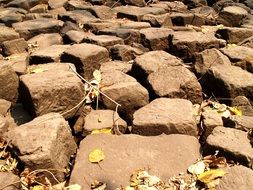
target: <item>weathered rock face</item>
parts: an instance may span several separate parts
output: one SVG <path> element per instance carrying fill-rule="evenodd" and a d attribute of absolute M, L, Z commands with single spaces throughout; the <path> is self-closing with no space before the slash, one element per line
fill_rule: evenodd
<path fill-rule="evenodd" d="M 27 41 L 27 42 L 33 46 L 38 46 L 39 48 L 43 48 L 48 47 L 54 45 L 59 45 L 63 43 L 63 41 L 61 35 L 57 33 L 46 33 L 44 34 L 40 34 L 35 36 Z"/>
<path fill-rule="evenodd" d="M 4 26 L 0 26 L 0 44 L 1 46 L 2 42 L 10 40 L 13 40 L 19 38 L 19 34 L 17 32 L 16 33 L 14 29 Z"/>
<path fill-rule="evenodd" d="M 187 100 L 181 99 L 160 98 L 153 101 L 147 105 L 140 109 L 135 112 L 133 118 L 134 118 L 133 123 L 132 133 L 141 135 L 150 136 L 159 135 L 163 133 L 168 134 L 185 134 L 190 135 L 197 136 L 198 132 L 197 126 L 193 114 L 193 106 L 191 102 Z"/>
<path fill-rule="evenodd" d="M 18 97 L 18 92 L 19 82 L 17 74 L 14 71 L 8 63 L 0 62 L 0 98 L 3 99 L 10 101 L 14 103 L 15 103 Z"/>
<path fill-rule="evenodd" d="M 61 57 L 61 61 L 66 62 L 74 63 L 76 67 L 78 72 L 86 79 L 90 79 L 93 77 L 92 74 L 95 69 L 99 69 L 101 63 L 105 62 L 109 60 L 109 54 L 107 49 L 103 47 L 96 45 L 84 43 L 80 44 L 76 44 L 72 46 L 65 51 L 64 52 Z"/>
<path fill-rule="evenodd" d="M 68 164 L 71 155 L 75 153 L 77 147 L 75 142 L 73 138 L 68 124 L 65 120 L 60 114 L 54 113 L 50 113 L 36 118 L 30 122 L 15 128 L 7 133 L 7 137 L 11 142 L 9 147 L 15 148 L 17 155 L 24 164 L 28 167 L 34 170 L 38 169 L 45 168 L 57 169 L 57 172 L 53 171 L 57 178 L 62 181 L 64 178 L 64 174 L 58 170 L 63 170 Z M 53 177 L 47 174 L 46 174 L 50 180 Z"/>
<path fill-rule="evenodd" d="M 70 68 L 68 64 L 53 63 L 49 63 L 31 67 L 31 71 L 38 69 L 40 72 L 23 75 L 20 77 L 21 83 L 21 95 L 23 100 L 23 104 L 26 109 L 29 110 L 32 115 L 39 116 L 51 112 L 55 112 L 64 113 L 64 118 L 69 118 L 79 113 L 77 108 L 71 111 L 69 111 L 77 105 L 84 97 L 84 88 L 82 82 Z M 60 70 L 62 72 L 56 72 Z"/>
<path fill-rule="evenodd" d="M 129 183 L 129 176 L 135 171 L 139 169 L 150 168 L 150 173 L 152 173 L 163 179 L 167 179 L 172 176 L 182 171 L 186 171 L 187 167 L 200 156 L 199 151 L 200 146 L 196 138 L 190 136 L 180 135 L 164 135 L 153 137 L 144 137 L 136 135 L 122 135 L 118 136 L 101 134 L 99 135 L 90 135 L 81 142 L 79 150 L 78 150 L 76 162 L 71 176 L 70 183 L 73 184 L 80 184 L 84 190 L 90 189 L 89 185 L 96 180 L 102 181 L 106 183 L 108 189 L 116 189 L 117 187 L 124 186 Z M 102 149 L 105 155 L 105 159 L 99 163 L 100 167 L 96 164 L 88 162 L 88 156 L 91 151 L 98 148 Z M 85 178 L 87 182 L 83 180 Z"/>
<path fill-rule="evenodd" d="M 227 158 L 232 159 L 239 162 L 239 163 L 244 165 L 249 166 L 252 164 L 253 154 L 253 150 L 249 140 L 247 136 L 247 132 L 246 132 L 236 129 L 221 127 L 216 127 L 208 137 L 206 143 L 205 151 L 212 154 L 215 150 L 219 150 L 221 154 L 225 155 Z"/>
<path fill-rule="evenodd" d="M 0 188 L 4 188 L 6 190 L 15 190 L 20 189 L 20 185 L 19 183 L 15 183 L 21 179 L 16 175 L 13 174 L 9 172 L 0 172 Z M 7 187 L 4 187 L 10 184 L 13 184 Z"/>
<path fill-rule="evenodd" d="M 2 43 L 3 54 L 7 56 L 9 56 L 13 54 L 17 54 L 27 52 L 28 48 L 28 44 L 27 43 L 23 38 L 18 38 L 20 39 L 9 40 L 11 41 L 6 41 Z"/>

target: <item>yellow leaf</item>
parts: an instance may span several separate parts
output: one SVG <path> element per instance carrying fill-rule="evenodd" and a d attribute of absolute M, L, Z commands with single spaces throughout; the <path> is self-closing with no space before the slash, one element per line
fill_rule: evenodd
<path fill-rule="evenodd" d="M 69 186 L 64 188 L 64 190 L 66 189 L 67 190 L 81 190 L 81 186 L 78 184 L 72 184 L 74 185 L 69 185 Z"/>
<path fill-rule="evenodd" d="M 105 159 L 105 157 L 104 152 L 100 149 L 93 149 L 95 150 L 91 151 L 88 157 L 89 157 L 89 161 L 92 163 L 99 163 L 101 161 Z"/>
<path fill-rule="evenodd" d="M 242 116 L 242 111 L 239 109 L 235 107 L 228 107 L 229 111 L 233 113 L 233 114 L 238 116 Z"/>
<path fill-rule="evenodd" d="M 32 187 L 32 190 L 44 190 L 44 187 L 39 185 L 35 185 L 37 186 Z"/>
<path fill-rule="evenodd" d="M 93 73 L 93 75 L 96 81 L 100 82 L 101 80 L 101 72 L 99 70 L 95 70 Z"/>
<path fill-rule="evenodd" d="M 111 128 L 106 128 L 102 129 L 96 129 L 91 132 L 91 134 L 102 134 L 100 133 L 105 134 L 112 134 L 112 132 Z"/>
<path fill-rule="evenodd" d="M 206 184 L 210 183 L 211 182 L 217 178 L 224 176 L 226 173 L 226 172 L 220 169 L 212 169 L 210 170 L 205 172 L 199 175 L 198 176 L 198 180 Z"/>

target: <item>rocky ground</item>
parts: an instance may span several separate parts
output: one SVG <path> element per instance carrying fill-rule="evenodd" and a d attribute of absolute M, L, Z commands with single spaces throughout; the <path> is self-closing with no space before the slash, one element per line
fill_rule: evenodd
<path fill-rule="evenodd" d="M 253 106 L 253 0 L 184 0 L 180 1 L 166 0 L 117 0 L 0 0 L 0 189 L 11 190 L 15 189 L 32 190 L 60 189 L 83 190 L 95 189 L 122 190 L 146 189 L 189 190 L 206 189 L 229 190 L 249 190 L 253 188 Z"/>

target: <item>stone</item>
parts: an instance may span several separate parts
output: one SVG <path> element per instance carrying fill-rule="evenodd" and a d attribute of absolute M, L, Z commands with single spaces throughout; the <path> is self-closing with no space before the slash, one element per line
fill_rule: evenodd
<path fill-rule="evenodd" d="M 142 17 L 146 14 L 152 14 L 156 15 L 166 13 L 166 12 L 163 8 L 151 7 L 145 7 L 127 6 L 121 6 L 113 8 L 117 13 L 117 18 L 126 18 L 130 20 L 137 21 L 141 21 Z"/>
<path fill-rule="evenodd" d="M 212 92 L 215 96 L 217 98 L 221 97 L 222 98 L 232 99 L 238 96 L 245 96 L 249 98 L 253 97 L 251 95 L 253 91 L 253 74 L 246 71 L 236 66 L 231 66 L 217 65 L 211 68 L 210 68 L 206 75 L 207 79 L 207 82 L 205 87 L 208 92 Z"/>
<path fill-rule="evenodd" d="M 138 48 L 133 47 L 128 45 L 123 45 L 117 44 L 110 48 L 110 53 L 113 59 L 116 60 L 129 61 L 134 59 L 138 56 L 144 53 L 144 51 Z"/>
<path fill-rule="evenodd" d="M 128 73 L 130 72 L 132 68 L 132 64 L 128 62 L 124 61 L 110 61 L 102 63 L 100 69 L 98 69 L 102 72 L 119 71 L 127 74 Z"/>
<path fill-rule="evenodd" d="M 253 48 L 253 36 L 250 37 L 245 39 L 239 43 L 238 44 L 239 46 L 243 46 L 251 48 Z"/>
<path fill-rule="evenodd" d="M 188 100 L 182 99 L 159 98 L 152 101 L 152 102 L 136 111 L 133 116 L 133 122 L 132 133 L 147 136 L 153 136 L 163 134 L 163 133 L 168 134 L 182 134 L 196 136 L 198 135 L 198 130 L 195 119 L 193 115 L 193 107 L 192 103 Z"/>
<path fill-rule="evenodd" d="M 18 95 L 19 80 L 17 75 L 13 69 L 12 70 L 11 66 L 6 63 L 0 62 L 0 90 L 1 88 L 0 94 L 0 98 L 12 102 L 13 104 L 17 101 Z"/>
<path fill-rule="evenodd" d="M 6 62 L 6 63 L 10 65 L 15 72 L 20 75 L 25 74 L 27 69 L 28 64 L 29 60 L 28 62 L 29 54 L 27 53 L 22 53 L 18 54 L 13 54 L 10 56 L 8 58 Z"/>
<path fill-rule="evenodd" d="M 63 37 L 65 44 L 68 43 L 66 44 L 77 43 L 81 43 L 85 37 L 86 37 L 90 36 L 95 35 L 89 32 L 79 31 L 74 30 L 70 30 L 68 31 L 67 31 Z"/>
<path fill-rule="evenodd" d="M 30 46 L 34 47 L 43 48 L 48 47 L 54 45 L 59 45 L 63 44 L 63 40 L 60 34 L 56 33 L 51 33 L 47 34 L 40 34 L 35 36 L 27 41 Z"/>
<path fill-rule="evenodd" d="M 15 183 L 21 179 L 16 175 L 10 172 L 0 172 L 0 187 L 1 189 L 4 188 L 4 190 L 17 190 L 21 188 L 19 183 Z M 7 187 L 4 187 L 10 184 L 13 184 Z"/>
<path fill-rule="evenodd" d="M 103 72 L 102 75 L 102 80 L 100 85 L 101 87 L 101 91 L 115 101 L 121 105 L 118 109 L 119 113 L 123 119 L 127 121 L 129 123 L 131 123 L 133 113 L 138 109 L 147 104 L 148 104 L 149 100 L 149 95 L 147 90 L 134 79 L 134 78 L 119 71 L 114 70 L 114 71 L 107 72 Z M 110 109 L 115 110 L 116 108 L 116 104 L 107 98 L 103 96 L 101 98 L 103 103 L 107 109 Z"/>
<path fill-rule="evenodd" d="M 253 115 L 249 116 L 244 115 L 240 116 L 235 115 L 231 116 L 231 120 L 233 121 L 234 126 L 230 126 L 240 130 L 247 131 L 248 131 L 253 129 Z M 229 125 L 228 127 L 230 127 Z"/>
<path fill-rule="evenodd" d="M 8 122 L 4 116 L 0 115 L 0 136 L 1 140 L 4 136 L 4 135 L 8 130 L 9 126 Z"/>
<path fill-rule="evenodd" d="M 65 51 L 72 46 L 69 45 L 54 45 L 47 47 L 36 50 L 30 54 L 29 63 L 32 64 L 40 64 L 54 62 L 60 62 L 60 58 L 64 51 Z"/>
<path fill-rule="evenodd" d="M 151 95 L 154 94 L 154 96 L 159 97 L 178 98 L 182 98 L 190 100 L 193 104 L 200 103 L 203 101 L 202 96 L 202 89 L 196 77 L 193 73 L 183 66 L 170 66 L 162 68 L 161 69 L 157 71 L 152 73 L 148 76 L 147 81 Z"/>
<path fill-rule="evenodd" d="M 193 54 L 197 52 L 200 52 L 206 49 L 217 48 L 224 46 L 225 42 L 216 38 L 213 33 L 192 32 L 188 31 L 175 31 L 177 32 L 173 32 L 173 37 L 170 41 L 170 51 L 172 54 L 177 56 L 185 60 L 190 60 L 193 58 Z"/>
<path fill-rule="evenodd" d="M 61 57 L 61 61 L 74 63 L 77 69 L 78 73 L 82 75 L 85 79 L 89 79 L 93 78 L 93 74 L 94 70 L 99 69 L 101 63 L 105 62 L 109 60 L 109 53 L 107 49 L 103 47 L 97 45 L 85 43 L 80 43 L 82 44 L 77 44 L 73 45 L 65 51 L 64 52 Z"/>
<path fill-rule="evenodd" d="M 164 26 L 168 27 L 169 26 L 173 26 L 171 18 L 169 14 L 167 13 L 165 14 L 159 15 L 147 14 L 143 16 L 142 21 L 147 22 L 149 22 L 150 23 L 152 27 L 159 27 Z"/>
<path fill-rule="evenodd" d="M 2 43 L 2 48 L 4 55 L 8 56 L 13 54 L 17 54 L 27 52 L 28 48 L 28 44 L 27 43 L 23 38 L 18 38 L 20 39 L 9 40 L 11 41 L 6 41 Z"/>
<path fill-rule="evenodd" d="M 223 9 L 219 14 L 220 19 L 221 19 L 224 21 L 221 23 L 227 26 L 237 27 L 241 25 L 243 20 L 248 14 L 247 10 L 238 6 L 228 6 L 224 8 Z"/>
<path fill-rule="evenodd" d="M 115 20 L 108 20 L 101 22 L 100 20 L 98 21 L 93 21 L 85 23 L 84 22 L 83 28 L 87 30 L 85 31 L 89 31 L 95 34 L 96 34 L 100 33 L 98 32 L 102 30 L 108 29 L 108 28 L 113 30 L 120 27 L 120 26 L 122 22 L 123 21 Z"/>
<path fill-rule="evenodd" d="M 124 43 L 123 39 L 120 38 L 115 36 L 105 35 L 91 35 L 84 37 L 83 42 L 95 44 L 106 48 L 109 49 L 113 46 L 117 44 L 124 44 Z"/>
<path fill-rule="evenodd" d="M 70 118 L 78 114 L 78 108 L 73 109 L 84 97 L 84 88 L 83 84 L 73 71 L 71 71 L 70 66 L 66 63 L 50 63 L 46 64 L 36 65 L 30 67 L 29 70 L 32 71 L 37 69 L 39 71 L 35 73 L 25 74 L 20 77 L 21 84 L 21 88 L 20 92 L 22 99 L 23 106 L 34 116 L 39 116 L 51 112 L 57 112 L 62 114 L 66 118 Z"/>
<path fill-rule="evenodd" d="M 112 129 L 116 134 L 120 132 L 121 133 L 125 133 L 127 128 L 127 124 L 124 120 L 119 117 L 118 113 L 116 113 L 112 110 L 93 110 L 85 117 L 83 129 L 84 132 L 83 132 L 85 136 L 89 135 L 93 130 L 108 129 Z"/>
<path fill-rule="evenodd" d="M 247 132 L 242 131 L 237 129 L 221 127 L 215 127 L 212 132 L 208 137 L 206 141 L 206 144 L 204 148 L 204 151 L 209 154 L 213 154 L 216 150 L 219 150 L 220 155 L 222 155 L 226 156 L 229 160 L 233 160 L 240 163 L 241 164 L 250 167 L 252 164 L 253 154 L 253 150 L 249 140 L 247 136 Z"/>
<path fill-rule="evenodd" d="M 227 66 L 231 65 L 231 63 L 227 56 L 226 56 L 223 54 L 218 50 L 214 48 L 210 49 L 207 49 L 199 53 L 196 53 L 195 58 L 195 62 L 194 67 L 197 73 L 203 76 L 212 66 L 217 65 L 227 65 Z"/>
<path fill-rule="evenodd" d="M 26 10 L 28 10 L 32 7 L 38 5 L 38 4 L 47 3 L 47 0 L 35 0 L 31 1 L 23 0 L 12 0 L 14 1 L 10 1 L 6 6 L 7 7 L 17 7 L 22 8 Z"/>
<path fill-rule="evenodd" d="M 104 20 L 108 19 L 112 19 L 114 16 L 114 12 L 110 7 L 102 5 L 95 5 L 91 6 L 88 6 L 81 8 L 88 11 L 96 17 L 100 19 L 104 19 Z"/>
<path fill-rule="evenodd" d="M 28 11 L 31 13 L 46 13 L 48 10 L 48 5 L 46 4 L 39 4 L 33 7 Z"/>
<path fill-rule="evenodd" d="M 21 38 L 23 38 L 26 40 L 27 40 L 39 34 L 46 33 L 58 33 L 63 25 L 63 22 L 59 20 L 42 18 L 43 19 L 39 19 L 29 20 L 13 24 L 13 29 L 14 27 L 15 31 L 19 33 Z"/>
<path fill-rule="evenodd" d="M 145 0 L 124 0 L 125 3 L 129 5 L 132 5 L 140 7 L 145 7 L 146 5 L 146 4 Z"/>
<path fill-rule="evenodd" d="M 9 147 L 14 148 L 15 146 L 15 153 L 24 164 L 31 169 L 34 170 L 43 168 L 44 169 L 55 169 L 57 170 L 52 172 L 58 180 L 63 181 L 64 179 L 64 173 L 60 171 L 63 170 L 67 167 L 69 162 L 70 156 L 74 154 L 76 151 L 77 146 L 71 133 L 71 131 L 67 121 L 59 114 L 55 113 L 50 113 L 36 118 L 32 121 L 15 128 L 7 133 L 7 138 L 10 142 Z M 50 179 L 53 177 L 47 173 L 44 174 Z M 56 181 L 50 180 L 54 183 Z"/>
<path fill-rule="evenodd" d="M 253 116 L 253 107 L 250 102 L 248 98 L 244 96 L 238 96 L 233 99 L 232 100 L 231 105 L 235 107 L 236 107 L 242 111 L 243 115 L 248 116 Z"/>
<path fill-rule="evenodd" d="M 163 180 L 165 180 L 181 172 L 186 172 L 188 166 L 198 159 L 200 155 L 199 150 L 200 146 L 198 140 L 194 137 L 183 135 L 164 135 L 153 137 L 147 137 L 135 135 L 122 135 L 118 136 L 114 135 L 98 134 L 100 135 L 90 135 L 81 142 L 77 155 L 75 165 L 70 178 L 70 184 L 80 184 L 82 189 L 86 190 L 90 189 L 90 184 L 96 180 L 106 182 L 108 189 L 115 189 L 122 186 L 124 187 L 128 185 L 131 174 L 137 170 L 143 169 L 148 170 L 152 175 L 156 175 Z M 90 152 L 98 148 L 102 149 L 105 155 L 105 159 L 98 164 L 102 167 L 101 168 L 97 166 L 97 164 L 90 163 L 87 158 Z"/>
<path fill-rule="evenodd" d="M 6 116 L 8 113 L 9 115 L 9 113 L 11 106 L 11 102 L 8 101 L 4 99 L 0 99 L 0 115 Z"/>
<path fill-rule="evenodd" d="M 248 47 L 242 46 L 230 46 L 232 47 L 227 47 L 220 49 L 221 52 L 226 55 L 230 59 L 233 64 L 234 65 L 238 66 L 252 73 L 253 73 L 253 49 Z"/>
<path fill-rule="evenodd" d="M 216 31 L 216 35 L 218 35 L 223 39 L 227 41 L 228 43 L 233 44 L 237 44 L 250 37 L 253 35 L 253 29 L 248 28 L 232 27 L 223 27 L 225 28 L 221 28 Z"/>
<path fill-rule="evenodd" d="M 68 1 L 66 0 L 48 0 L 48 5 L 50 8 L 51 9 L 55 9 L 63 7 Z"/>
<path fill-rule="evenodd" d="M 218 185 L 214 188 L 216 189 L 219 190 L 237 190 L 239 187 L 240 189 L 241 190 L 246 190 L 250 189 L 253 185 L 252 178 L 253 180 L 253 173 L 251 169 L 243 166 L 241 165 L 237 165 L 223 169 L 227 172 L 227 174 L 223 176 L 220 180 Z"/>
<path fill-rule="evenodd" d="M 172 36 L 172 30 L 167 28 L 148 28 L 140 30 L 142 43 L 143 45 L 151 50 L 165 50 L 169 48 L 169 36 Z"/>
<path fill-rule="evenodd" d="M 221 115 L 215 110 L 205 110 L 202 114 L 201 116 L 202 118 L 204 133 L 202 135 L 202 139 L 205 140 L 212 132 L 215 127 L 223 127 L 223 121 Z"/>
<path fill-rule="evenodd" d="M 79 23 L 82 24 L 88 23 L 92 21 L 97 21 L 98 19 L 93 15 L 89 12 L 85 10 L 75 10 L 71 11 L 68 11 L 61 13 L 58 15 L 60 20 L 65 21 L 63 22 L 70 21 L 74 23 L 79 24 Z"/>
<path fill-rule="evenodd" d="M 20 9 L 16 8 L 18 9 L 12 8 L 3 8 L 1 9 L 0 7 L 0 14 L 1 12 L 0 18 L 0 22 L 5 24 L 6 26 L 11 27 L 12 27 L 12 24 L 17 22 L 21 22 L 23 20 L 25 12 L 26 13 L 28 12 L 23 9 L 19 8 Z"/>
<path fill-rule="evenodd" d="M 0 26 L 0 45 L 5 41 L 7 41 L 17 39 L 19 38 L 19 34 L 13 29 L 9 27 L 4 26 Z"/>
<path fill-rule="evenodd" d="M 120 28 L 125 29 L 140 29 L 138 30 L 146 28 L 150 28 L 152 26 L 147 22 L 138 22 L 130 21 L 126 21 L 121 23 L 120 24 Z"/>

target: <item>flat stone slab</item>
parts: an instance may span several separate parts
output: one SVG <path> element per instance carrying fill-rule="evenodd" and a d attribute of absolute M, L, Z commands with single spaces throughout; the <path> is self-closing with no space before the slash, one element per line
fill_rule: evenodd
<path fill-rule="evenodd" d="M 132 133 L 146 136 L 150 136 L 159 135 L 163 133 L 168 134 L 185 134 L 190 135 L 197 136 L 198 130 L 193 114 L 192 104 L 189 100 L 181 99 L 159 98 L 152 101 L 152 102 L 136 111 L 133 116 L 134 120 L 133 121 Z"/>
<path fill-rule="evenodd" d="M 70 182 L 72 184 L 78 184 L 82 186 L 82 190 L 90 190 L 90 184 L 96 180 L 107 183 L 107 188 L 112 189 L 129 184 L 130 177 L 133 172 L 137 170 L 144 169 L 148 170 L 152 175 L 156 175 L 163 180 L 167 179 L 181 172 L 186 172 L 188 166 L 192 164 L 200 155 L 199 151 L 200 145 L 198 141 L 195 137 L 183 135 L 164 135 L 153 137 L 146 137 L 135 135 L 122 135 L 118 136 L 114 135 L 99 134 L 97 135 L 90 135 L 83 140 L 82 141 L 79 148 L 74 168 L 71 175 Z M 90 163 L 88 159 L 88 156 L 90 152 L 97 148 L 101 149 L 105 155 L 105 159 L 98 164 Z"/>
<path fill-rule="evenodd" d="M 221 127 L 215 127 L 212 132 L 207 138 L 206 143 L 205 150 L 208 154 L 212 154 L 213 153 L 217 150 L 219 150 L 221 154 L 223 154 L 230 159 L 237 161 L 241 164 L 248 166 L 252 166 L 253 154 L 253 149 L 249 139 L 248 138 L 248 133 L 237 129 Z"/>

